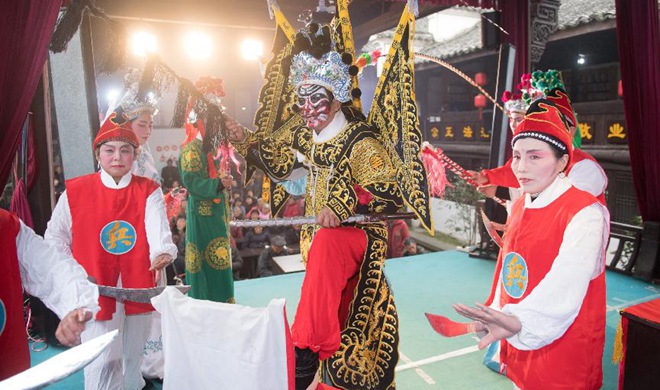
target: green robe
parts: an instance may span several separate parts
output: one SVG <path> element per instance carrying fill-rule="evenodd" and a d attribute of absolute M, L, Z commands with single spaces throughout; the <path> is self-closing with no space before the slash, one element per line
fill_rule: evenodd
<path fill-rule="evenodd" d="M 186 233 L 186 248 L 185 259 L 187 284 L 192 285 L 188 295 L 193 298 L 210 300 L 218 302 L 235 303 L 234 294 L 233 277 L 228 223 L 229 219 L 229 197 L 226 191 L 217 192 L 219 178 L 210 178 L 207 158 L 202 151 L 202 141 L 196 139 L 182 147 L 179 159 L 179 167 L 183 184 L 188 191 L 188 199 Z M 215 162 L 217 170 L 219 164 Z"/>

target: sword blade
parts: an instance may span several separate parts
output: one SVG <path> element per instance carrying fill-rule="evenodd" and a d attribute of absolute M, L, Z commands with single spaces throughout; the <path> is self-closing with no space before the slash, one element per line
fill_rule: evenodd
<path fill-rule="evenodd" d="M 99 285 L 98 287 L 100 295 L 113 298 L 120 302 L 128 301 L 140 303 L 150 303 L 152 298 L 162 293 L 167 286 L 140 289 L 138 288 L 121 288 L 109 286 L 103 286 Z M 170 286 L 176 288 L 184 294 L 190 290 L 190 286 Z"/>
<path fill-rule="evenodd" d="M 476 331 L 474 323 L 462 323 L 451 320 L 448 318 L 443 316 L 425 313 L 427 319 L 434 330 L 445 337 L 454 337 L 471 333 L 475 333 Z"/>
<path fill-rule="evenodd" d="M 479 210 L 481 211 L 482 220 L 487 232 L 493 241 L 501 248 L 503 243 L 502 242 L 502 238 L 493 226 L 491 222 L 483 210 L 483 209 Z"/>
<path fill-rule="evenodd" d="M 287 226 L 309 224 L 316 224 L 316 216 L 302 216 L 304 217 L 284 218 L 275 218 L 263 220 L 234 220 L 230 221 L 230 227 L 236 227 L 247 228 L 260 226 L 262 227 L 283 226 Z M 363 214 L 351 216 L 341 223 L 361 223 L 392 220 L 397 219 L 414 219 L 418 217 L 413 213 L 397 213 L 393 214 Z"/>
<path fill-rule="evenodd" d="M 27 370 L 0 382 L 0 389 L 39 389 L 59 381 L 69 376 L 83 368 L 101 354 L 118 336 L 118 330 L 114 330 L 65 351 Z"/>

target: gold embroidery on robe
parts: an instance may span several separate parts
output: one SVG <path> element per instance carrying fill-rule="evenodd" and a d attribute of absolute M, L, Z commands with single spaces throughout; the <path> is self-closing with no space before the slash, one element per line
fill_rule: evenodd
<path fill-rule="evenodd" d="M 209 242 L 204 253 L 204 257 L 209 266 L 217 270 L 223 270 L 231 268 L 231 256 L 229 239 L 225 237 L 218 237 Z"/>
<path fill-rule="evenodd" d="M 212 215 L 211 206 L 211 201 L 199 201 L 198 212 L 199 215 L 204 216 L 210 216 Z"/>
<path fill-rule="evenodd" d="M 186 245 L 185 261 L 186 269 L 189 273 L 198 273 L 201 269 L 201 256 L 199 250 L 195 244 L 191 242 L 187 242 Z"/>

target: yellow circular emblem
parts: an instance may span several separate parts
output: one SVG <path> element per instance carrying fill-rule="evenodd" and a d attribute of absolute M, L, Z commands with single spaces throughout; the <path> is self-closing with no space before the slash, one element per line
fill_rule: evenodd
<path fill-rule="evenodd" d="M 229 239 L 225 237 L 217 237 L 208 244 L 205 250 L 204 256 L 207 263 L 213 268 L 217 270 L 223 270 L 231 268 L 231 256 Z"/>
<path fill-rule="evenodd" d="M 198 273 L 201 269 L 201 258 L 199 250 L 195 244 L 191 242 L 186 242 L 186 249 L 185 260 L 186 270 L 191 273 Z"/>
<path fill-rule="evenodd" d="M 200 153 L 191 146 L 186 148 L 182 153 L 181 164 L 184 171 L 192 172 L 196 172 L 200 171 L 202 167 L 202 163 Z"/>

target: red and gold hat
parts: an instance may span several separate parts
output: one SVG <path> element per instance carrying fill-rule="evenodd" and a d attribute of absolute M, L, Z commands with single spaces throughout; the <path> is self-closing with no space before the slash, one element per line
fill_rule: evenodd
<path fill-rule="evenodd" d="M 558 108 L 550 101 L 546 99 L 541 99 L 533 102 L 523 120 L 516 129 L 513 136 L 511 145 L 513 146 L 517 140 L 524 138 L 534 138 L 545 142 L 557 149 L 569 155 L 569 160 L 572 159 L 573 152 L 572 137 L 569 131 L 564 117 Z"/>
<path fill-rule="evenodd" d="M 574 112 L 572 106 L 570 99 L 564 90 L 559 88 L 555 88 L 548 93 L 546 97 L 550 101 L 557 107 L 564 116 L 568 122 L 569 126 L 573 127 L 577 127 L 578 123 Z"/>
<path fill-rule="evenodd" d="M 122 141 L 130 144 L 136 148 L 139 146 L 139 141 L 135 133 L 131 128 L 130 123 L 120 107 L 111 113 L 102 125 L 93 143 L 95 149 L 106 142 L 115 141 Z"/>

